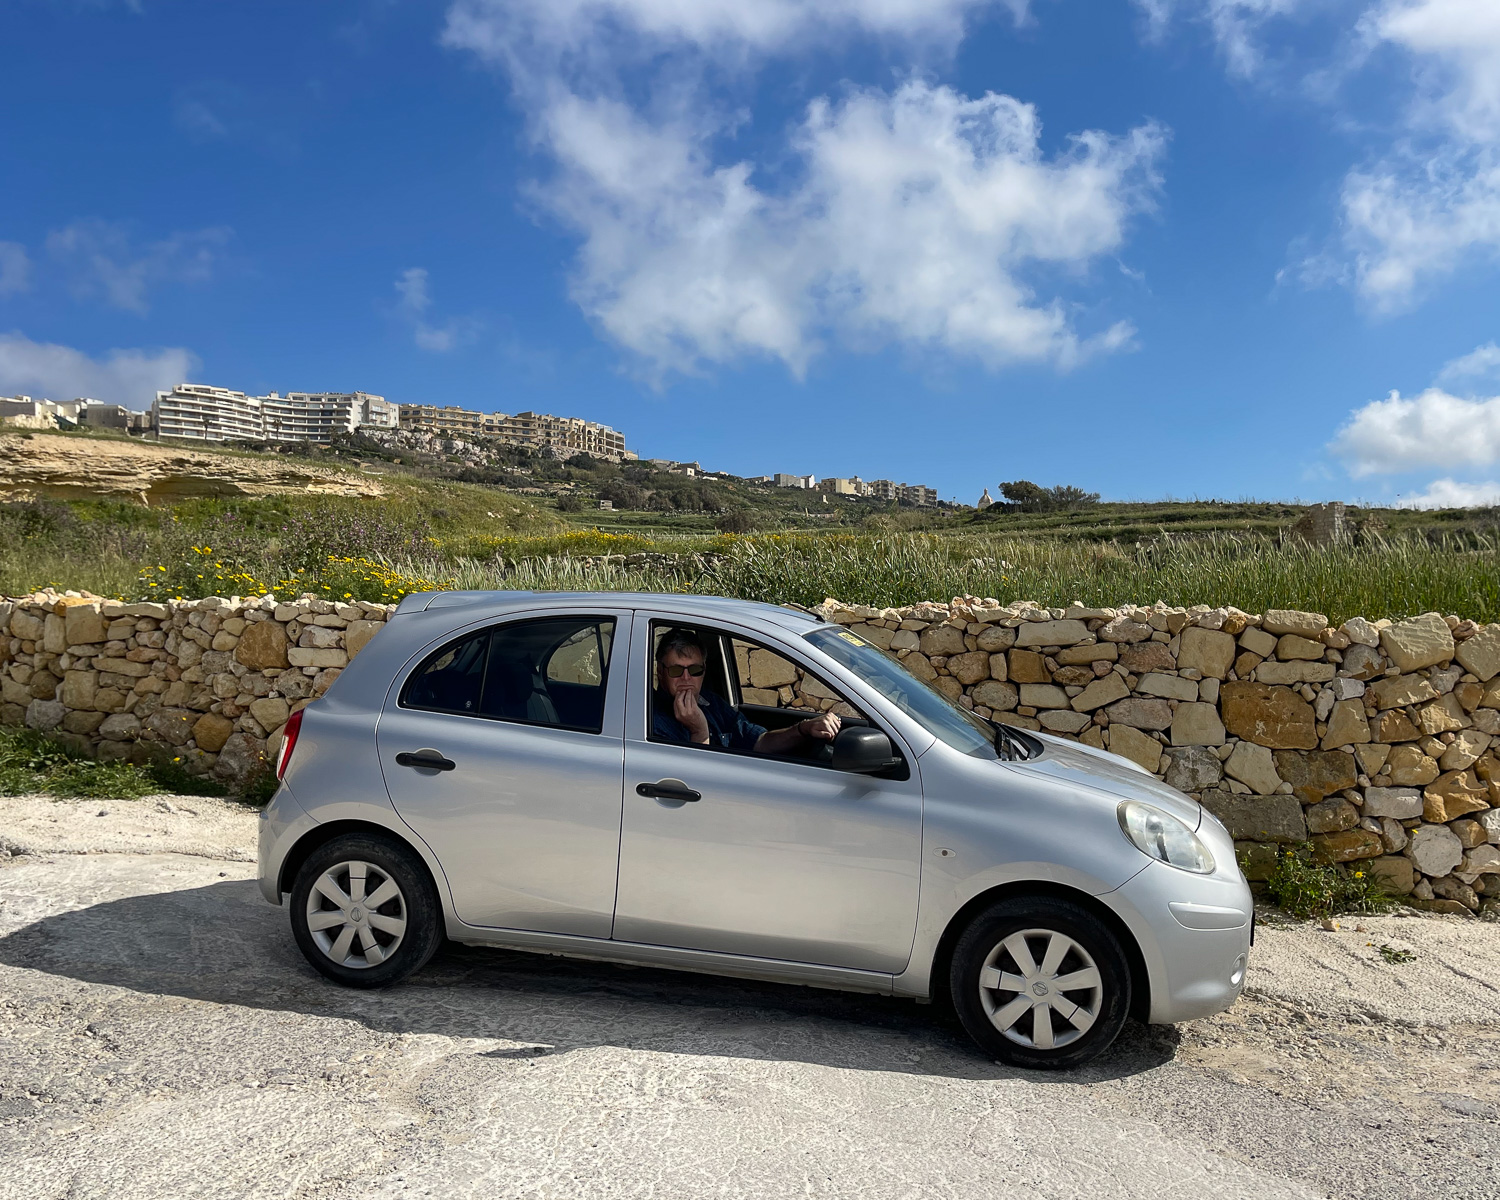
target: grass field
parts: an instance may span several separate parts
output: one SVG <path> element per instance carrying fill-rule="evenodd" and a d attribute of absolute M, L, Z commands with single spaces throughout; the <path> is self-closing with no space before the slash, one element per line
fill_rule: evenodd
<path fill-rule="evenodd" d="M 581 470 L 552 495 L 450 478 L 451 464 L 404 464 L 381 475 L 390 495 L 377 499 L 302 496 L 187 500 L 159 509 L 117 500 L 0 502 L 0 592 L 14 596 L 48 585 L 131 599 L 214 594 L 314 594 L 389 602 L 411 591 L 453 587 L 714 592 L 773 602 L 815 603 L 830 595 L 849 602 L 895 605 L 967 594 L 1048 604 L 1150 602 L 1318 609 L 1338 621 L 1353 615 L 1394 617 L 1435 609 L 1485 621 L 1500 620 L 1500 527 L 1495 510 L 1427 513 L 1366 509 L 1353 514 L 1360 534 L 1350 545 L 1320 550 L 1283 536 L 1303 510 L 1281 503 L 1204 501 L 1098 505 L 1060 513 L 909 510 L 830 501 L 838 520 L 801 516 L 783 496 L 761 514 L 773 528 L 743 537 L 715 533 L 710 511 L 558 512 L 557 499 L 573 493 L 602 468 Z M 635 566 L 587 560 L 644 551 L 667 552 L 674 562 Z M 731 491 L 748 496 L 761 486 L 743 481 Z M 337 455 L 313 455 L 319 465 L 341 465 Z M 536 465 L 556 475 L 564 464 Z"/>

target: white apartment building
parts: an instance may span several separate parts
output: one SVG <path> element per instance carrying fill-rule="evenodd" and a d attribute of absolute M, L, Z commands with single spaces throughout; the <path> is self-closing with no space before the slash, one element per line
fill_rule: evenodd
<path fill-rule="evenodd" d="M 813 475 L 803 476 L 781 473 L 776 473 L 772 478 L 773 486 L 813 490 L 817 485 L 817 478 Z"/>
<path fill-rule="evenodd" d="M 334 432 L 350 432 L 362 426 L 396 428 L 400 408 L 377 395 L 362 393 L 290 393 L 284 397 L 274 393 L 262 397 L 205 385 L 180 384 L 169 391 L 158 392 L 153 410 L 158 436 L 213 441 L 235 440 L 304 441 L 327 441 Z"/>

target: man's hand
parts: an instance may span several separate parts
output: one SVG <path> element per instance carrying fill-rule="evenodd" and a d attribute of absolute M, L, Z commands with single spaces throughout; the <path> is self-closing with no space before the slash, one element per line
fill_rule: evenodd
<path fill-rule="evenodd" d="M 697 696 L 693 691 L 684 689 L 675 693 L 673 699 L 674 715 L 681 724 L 689 730 L 691 743 L 703 745 L 709 744 L 710 738 L 709 727 L 705 716 L 699 706 Z"/>
<path fill-rule="evenodd" d="M 835 739 L 841 727 L 841 717 L 831 712 L 827 712 L 805 720 L 798 727 L 799 732 L 806 737 L 823 741 L 831 741 Z"/>

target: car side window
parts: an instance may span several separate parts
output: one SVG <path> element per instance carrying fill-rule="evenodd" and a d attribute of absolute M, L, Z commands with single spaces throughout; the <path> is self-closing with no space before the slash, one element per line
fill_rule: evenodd
<path fill-rule="evenodd" d="M 485 630 L 465 637 L 443 647 L 428 657 L 410 677 L 401 698 L 401 704 L 406 707 L 469 715 L 475 715 L 479 710 L 490 637 L 489 631 Z"/>
<path fill-rule="evenodd" d="M 411 675 L 399 701 L 404 707 L 597 733 L 601 732 L 615 622 L 607 617 L 558 617 L 508 623 L 464 636 L 432 653 Z"/>
<path fill-rule="evenodd" d="M 597 733 L 602 730 L 609 661 L 615 624 L 612 619 L 593 617 L 558 617 L 513 623 L 493 628 L 481 712 L 482 716 L 536 725 L 552 726 Z"/>
<path fill-rule="evenodd" d="M 731 640 L 742 705 L 797 710 L 802 713 L 833 712 L 841 717 L 857 718 L 863 715 L 830 686 L 792 660 L 770 649 L 737 638 Z"/>

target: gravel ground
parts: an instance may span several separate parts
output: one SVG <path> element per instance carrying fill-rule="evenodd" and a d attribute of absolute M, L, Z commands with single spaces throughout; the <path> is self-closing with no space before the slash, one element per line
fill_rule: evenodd
<path fill-rule="evenodd" d="M 233 804 L 177 797 L 124 802 L 0 799 L 0 903 L 0 1197 L 673 1197 L 994 1197 L 1019 1189 L 1033 1197 L 1500 1197 L 1500 926 L 1443 917 L 1361 919 L 1331 933 L 1289 923 L 1260 931 L 1247 994 L 1227 1015 L 1175 1028 L 1130 1027 L 1112 1052 L 1086 1070 L 1063 1076 L 1013 1072 L 982 1059 L 936 1009 L 902 1001 L 461 948 L 445 952 L 411 984 L 366 994 L 328 985 L 301 961 L 281 911 L 261 902 L 253 883 L 253 814 Z M 1379 945 L 1416 952 L 1412 963 L 1386 963 Z"/>

